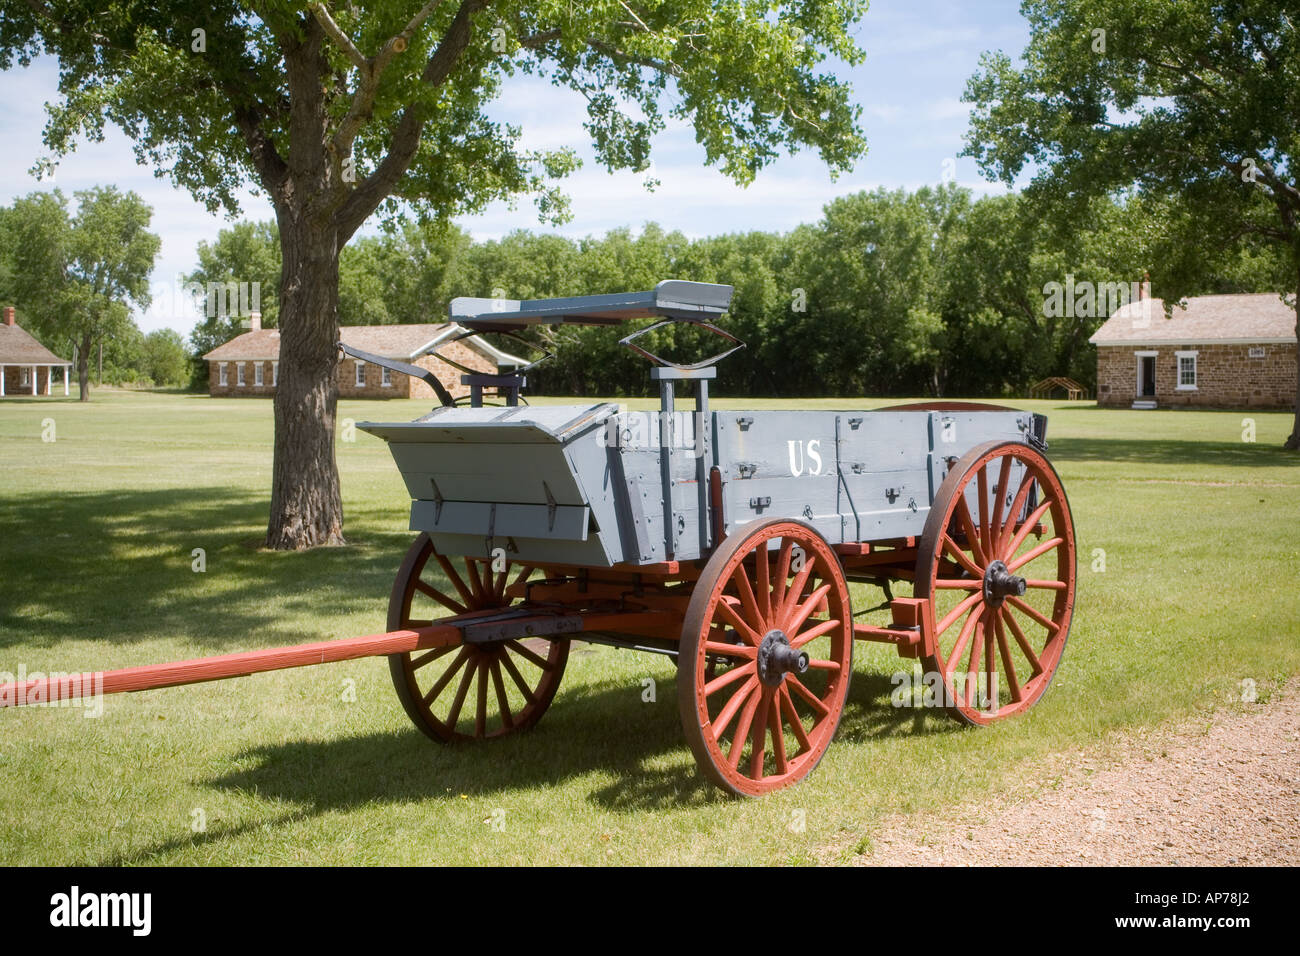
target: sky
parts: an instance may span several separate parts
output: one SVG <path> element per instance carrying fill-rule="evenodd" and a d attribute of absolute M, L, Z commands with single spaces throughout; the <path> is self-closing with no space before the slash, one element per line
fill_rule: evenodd
<path fill-rule="evenodd" d="M 878 187 L 913 189 L 951 179 L 982 194 L 1003 190 L 981 178 L 973 160 L 959 157 L 970 109 L 960 98 L 982 52 L 1000 49 L 1015 57 L 1025 46 L 1029 32 L 1014 0 L 873 0 L 855 35 L 867 54 L 864 64 L 841 71 L 860 106 L 869 150 L 852 171 L 833 181 L 814 152 L 801 153 L 774 161 L 745 189 L 706 164 L 689 125 L 671 123 L 653 142 L 651 175 L 660 182 L 652 193 L 644 188 L 645 173 L 608 173 L 596 162 L 582 126 L 585 101 L 577 94 L 527 76 L 508 82 L 490 111 L 494 118 L 522 127 L 524 148 L 573 146 L 583 159 L 583 168 L 562 182 L 572 201 L 573 219 L 561 227 L 542 226 L 530 201 L 522 197 L 513 210 L 504 201 L 456 222 L 477 240 L 494 239 L 518 228 L 555 232 L 577 238 L 653 221 L 692 237 L 750 230 L 784 231 L 820 219 L 823 205 L 838 196 Z M 75 190 L 110 184 L 139 193 L 155 210 L 151 228 L 163 242 L 151 279 L 154 305 L 135 318 L 145 332 L 168 326 L 186 336 L 198 318 L 180 292 L 179 276 L 195 268 L 197 243 L 212 240 L 232 221 L 207 210 L 148 166 L 136 165 L 129 138 L 113 126 L 102 143 L 85 142 L 59 163 L 54 178 L 36 179 L 27 171 L 48 152 L 42 142 L 46 102 L 57 101 L 57 65 L 51 57 L 0 74 L 0 205 L 39 189 Z M 250 190 L 242 198 L 242 219 L 272 219 L 270 202 Z M 375 232 L 373 220 L 361 234 Z"/>

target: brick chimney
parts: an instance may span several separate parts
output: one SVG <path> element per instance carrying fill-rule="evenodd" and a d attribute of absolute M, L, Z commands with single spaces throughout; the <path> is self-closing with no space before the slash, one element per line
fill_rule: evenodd
<path fill-rule="evenodd" d="M 1139 300 L 1149 300 L 1151 296 L 1150 281 L 1149 272 L 1144 272 L 1142 281 L 1139 287 Z"/>
<path fill-rule="evenodd" d="M 11 306 L 7 306 L 3 308 L 4 323 L 8 326 L 15 326 L 15 307 Z"/>
<path fill-rule="evenodd" d="M 260 331 L 262 327 L 261 321 L 262 315 L 260 311 L 253 311 L 249 313 L 250 327 L 250 331 Z"/>

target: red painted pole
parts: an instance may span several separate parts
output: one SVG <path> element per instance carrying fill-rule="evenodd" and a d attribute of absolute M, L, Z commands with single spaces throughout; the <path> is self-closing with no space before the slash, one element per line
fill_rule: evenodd
<path fill-rule="evenodd" d="M 435 625 L 429 627 L 306 644 L 101 672 L 61 675 L 54 679 L 46 677 L 0 685 L 0 707 L 10 707 L 183 685 L 249 675 L 262 672 L 426 649 L 460 643 L 460 629 L 450 625 Z"/>

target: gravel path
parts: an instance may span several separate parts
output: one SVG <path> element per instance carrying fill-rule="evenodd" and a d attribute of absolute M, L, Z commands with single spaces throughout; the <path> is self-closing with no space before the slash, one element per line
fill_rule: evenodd
<path fill-rule="evenodd" d="M 1032 777 L 1018 795 L 932 815 L 891 818 L 872 839 L 873 850 L 853 860 L 857 865 L 1001 865 L 1300 865 L 1300 681 L 1293 681 L 1254 710 L 1216 715 L 1210 724 L 1122 737 L 1102 755 L 1086 753 L 1059 756 L 1033 766 Z"/>

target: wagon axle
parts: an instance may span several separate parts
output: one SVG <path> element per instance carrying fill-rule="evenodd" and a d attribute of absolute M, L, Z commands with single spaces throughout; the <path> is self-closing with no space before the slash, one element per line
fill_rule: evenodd
<path fill-rule="evenodd" d="M 1007 596 L 1022 597 L 1026 592 L 1026 579 L 1012 574 L 1002 560 L 994 560 L 986 570 L 983 582 L 983 591 L 986 603 L 992 607 L 1000 607 Z"/>
<path fill-rule="evenodd" d="M 757 651 L 757 668 L 759 676 L 763 683 L 769 686 L 776 686 L 780 684 L 787 673 L 805 673 L 809 666 L 809 655 L 791 646 L 785 633 L 779 629 L 773 629 L 766 634 Z"/>

